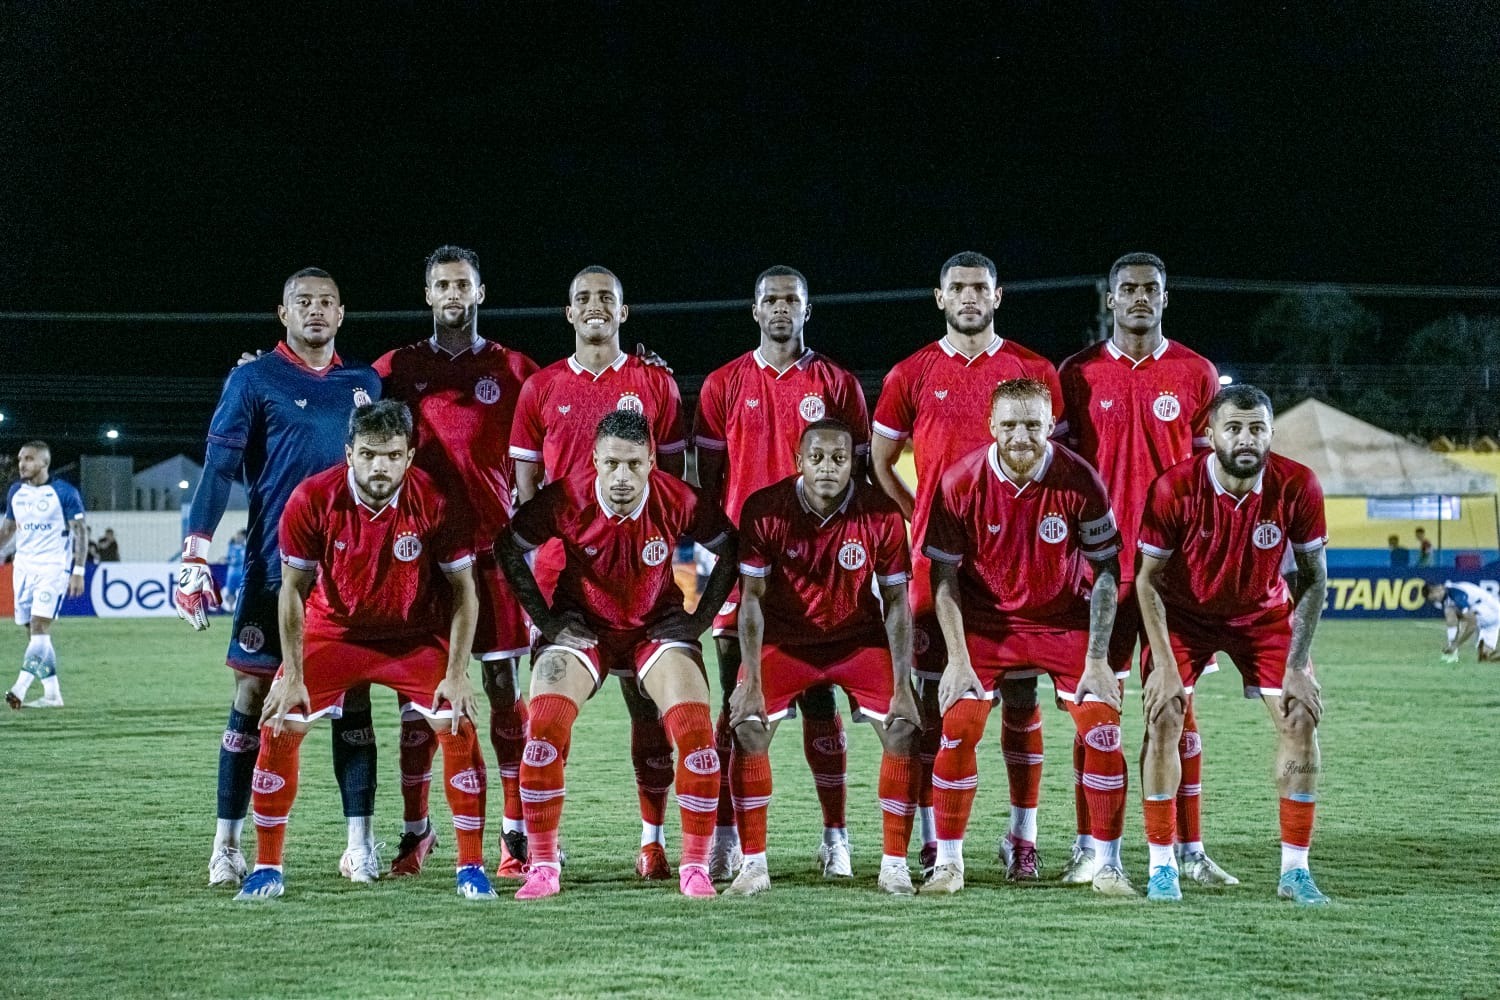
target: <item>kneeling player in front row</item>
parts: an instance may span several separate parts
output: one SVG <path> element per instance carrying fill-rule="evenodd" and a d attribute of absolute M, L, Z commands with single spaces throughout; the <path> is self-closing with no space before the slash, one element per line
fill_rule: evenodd
<path fill-rule="evenodd" d="M 517 596 L 543 638 L 533 657 L 529 729 L 520 772 L 520 793 L 529 838 L 530 868 L 516 898 L 525 900 L 555 895 L 560 891 L 559 831 L 572 726 L 582 705 L 598 690 L 608 671 L 631 675 L 662 713 L 664 727 L 678 754 L 675 782 L 682 823 L 680 887 L 685 896 L 715 896 L 708 872 L 721 770 L 708 706 L 709 690 L 699 640 L 733 585 L 736 551 L 733 529 L 720 509 L 679 480 L 656 469 L 650 425 L 640 413 L 616 409 L 597 424 L 592 469 L 550 482 L 515 514 L 510 533 L 497 540 L 497 556 Z M 720 557 L 694 615 L 686 614 L 669 558 L 677 540 L 690 535 Z M 566 561 L 549 608 L 522 554 L 556 537 L 563 542 Z"/>
<path fill-rule="evenodd" d="M 766 820 L 773 785 L 767 748 L 794 700 L 810 688 L 838 684 L 857 702 L 857 715 L 874 723 L 884 748 L 878 790 L 884 841 L 879 887 L 894 895 L 914 893 L 906 858 L 915 812 L 915 772 L 912 756 L 918 711 L 911 685 L 912 621 L 907 595 L 910 567 L 904 519 L 898 506 L 875 487 L 851 482 L 855 443 L 850 427 L 836 420 L 819 420 L 804 429 L 796 456 L 801 473 L 752 494 L 742 510 L 740 638 L 743 657 L 740 681 L 731 699 L 736 748 L 730 769 L 734 800 L 745 863 L 727 893 L 751 896 L 770 888 L 766 851 Z M 884 612 L 877 601 L 872 583 L 878 583 Z"/>
<path fill-rule="evenodd" d="M 1489 662 L 1500 658 L 1497 654 L 1497 645 L 1500 641 L 1500 599 L 1482 587 L 1471 583 L 1450 581 L 1443 583 L 1428 583 L 1425 588 L 1426 598 L 1443 611 L 1446 625 L 1446 638 L 1442 653 L 1443 663 L 1458 663 L 1460 649 L 1471 637 L 1475 639 L 1478 662 Z"/>
<path fill-rule="evenodd" d="M 468 513 L 443 496 L 425 474 L 412 467 L 412 417 L 403 403 L 385 401 L 358 407 L 350 417 L 346 464 L 311 476 L 293 491 L 281 520 L 279 543 L 284 566 L 278 611 L 284 661 L 264 704 L 260 746 L 253 783 L 254 820 L 257 832 L 257 864 L 236 899 L 251 900 L 281 896 L 284 835 L 297 788 L 300 744 L 311 721 L 341 712 L 344 693 L 358 684 L 380 683 L 399 692 L 404 713 L 420 713 L 435 729 L 444 757 L 445 790 L 453 815 L 458 854 L 457 891 L 468 900 L 496 898 L 483 869 L 485 769 L 474 727 L 475 693 L 466 671 L 479 606 L 473 572 L 473 531 Z"/>
<path fill-rule="evenodd" d="M 938 840 L 937 865 L 921 891 L 953 893 L 964 887 L 963 839 L 978 782 L 976 751 L 1000 683 L 1006 676 L 1050 674 L 1058 698 L 1072 715 L 1085 747 L 1082 779 L 1100 865 L 1091 882 L 1095 890 L 1111 896 L 1135 896 L 1120 860 L 1126 777 L 1121 741 L 1118 680 L 1106 661 L 1117 602 L 1119 537 L 1104 487 L 1097 473 L 1073 452 L 1048 440 L 1053 430 L 1049 389 L 1031 378 L 1000 382 L 991 397 L 990 430 L 996 443 L 965 456 L 943 476 L 923 547 L 931 561 L 935 610 L 949 651 L 939 690 L 943 732 L 932 778 Z"/>

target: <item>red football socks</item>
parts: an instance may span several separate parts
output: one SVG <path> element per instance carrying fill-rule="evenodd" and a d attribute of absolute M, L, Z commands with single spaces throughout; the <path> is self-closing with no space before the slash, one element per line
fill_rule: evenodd
<path fill-rule="evenodd" d="M 1123 754 L 1119 711 L 1101 702 L 1086 701 L 1081 705 L 1070 702 L 1066 705 L 1073 717 L 1084 747 L 1082 781 L 1091 826 L 1090 833 L 1097 842 L 1113 841 L 1121 837 L 1123 832 L 1127 776 L 1127 765 Z"/>
<path fill-rule="evenodd" d="M 1181 767 L 1181 776 L 1177 794 L 1177 825 L 1179 842 L 1186 844 L 1201 842 L 1201 789 L 1202 755 L 1201 739 L 1197 726 L 1191 697 L 1189 698 L 1178 748 Z"/>
<path fill-rule="evenodd" d="M 736 749 L 730 769 L 736 820 L 739 831 L 742 849 L 746 855 L 765 853 L 768 808 L 772 795 L 772 777 L 768 753 L 752 754 Z"/>
<path fill-rule="evenodd" d="M 939 840 L 954 841 L 963 839 L 978 783 L 976 750 L 991 709 L 989 701 L 963 699 L 951 707 L 943 717 L 941 747 L 934 763 L 932 784 L 936 827 Z"/>
<path fill-rule="evenodd" d="M 840 717 L 836 714 L 828 719 L 802 718 L 804 753 L 812 773 L 826 828 L 844 828 L 846 824 L 846 782 L 847 760 L 846 739 Z"/>
<path fill-rule="evenodd" d="M 528 715 L 526 702 L 518 696 L 510 705 L 491 703 L 490 738 L 495 754 L 502 787 L 504 818 L 518 822 L 523 818 L 519 789 L 519 772 L 521 756 L 524 748 Z"/>
<path fill-rule="evenodd" d="M 559 865 L 558 832 L 565 793 L 564 766 L 570 743 L 571 728 L 578 714 L 578 707 L 569 697 L 553 694 L 544 694 L 533 698 L 530 704 L 529 736 L 522 755 L 520 770 L 520 796 L 529 839 L 530 860 L 534 864 Z"/>
<path fill-rule="evenodd" d="M 1001 747 L 1009 782 L 1011 806 L 1023 808 L 1037 808 L 1042 775 L 1043 753 L 1042 718 L 1039 703 L 1028 708 L 1014 708 L 1002 705 L 1001 716 Z"/>
<path fill-rule="evenodd" d="M 485 820 L 487 775 L 475 727 L 466 717 L 461 721 L 459 732 L 453 734 L 450 723 L 439 720 L 435 723 L 437 739 L 442 748 L 444 761 L 445 793 L 452 813 L 457 849 L 457 866 L 483 865 L 483 836 Z"/>
<path fill-rule="evenodd" d="M 643 822 L 659 827 L 665 822 L 667 796 L 673 781 L 672 745 L 661 721 L 631 719 L 631 757 L 636 779 L 641 818 Z"/>
<path fill-rule="evenodd" d="M 257 836 L 257 865 L 282 866 L 286 829 L 291 809 L 297 793 L 300 750 L 303 734 L 284 731 L 278 736 L 273 736 L 269 727 L 262 727 L 260 735 L 261 740 L 252 783 L 252 807 Z"/>
<path fill-rule="evenodd" d="M 908 852 L 916 809 L 915 799 L 917 775 L 917 766 L 911 757 L 884 752 L 882 756 L 878 787 L 878 795 L 882 818 L 883 855 L 890 857 L 905 858 Z"/>
<path fill-rule="evenodd" d="M 682 833 L 681 865 L 707 867 L 712 845 L 717 812 L 721 769 L 707 704 L 700 702 L 683 702 L 674 706 L 664 714 L 663 723 L 677 751 L 676 792 L 681 815 Z"/>
<path fill-rule="evenodd" d="M 428 815 L 428 797 L 432 774 L 432 765 L 438 744 L 426 719 L 402 719 L 399 758 L 403 807 L 403 819 L 410 824 L 426 819 Z"/>

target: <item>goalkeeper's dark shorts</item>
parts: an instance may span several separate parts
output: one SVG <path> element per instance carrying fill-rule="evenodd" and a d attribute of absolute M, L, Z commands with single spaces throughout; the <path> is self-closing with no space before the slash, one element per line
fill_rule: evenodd
<path fill-rule="evenodd" d="M 246 574 L 234 612 L 232 631 L 226 662 L 234 670 L 254 675 L 273 676 L 281 664 L 282 658 L 278 619 L 278 608 L 281 579 L 267 580 Z"/>

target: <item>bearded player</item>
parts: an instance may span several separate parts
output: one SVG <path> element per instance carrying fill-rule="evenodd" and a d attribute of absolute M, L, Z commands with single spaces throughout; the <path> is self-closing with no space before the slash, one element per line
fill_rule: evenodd
<path fill-rule="evenodd" d="M 1150 484 L 1162 472 L 1207 446 L 1208 407 L 1219 387 L 1217 371 L 1206 359 L 1163 335 L 1162 320 L 1167 301 L 1165 264 L 1151 253 L 1132 253 L 1121 257 L 1110 267 L 1107 303 L 1113 314 L 1113 336 L 1066 359 L 1059 370 L 1066 412 L 1055 433 L 1100 472 L 1109 493 L 1122 539 L 1120 595 L 1109 660 L 1118 675 L 1127 677 L 1137 642 L 1145 640 L 1134 590 L 1136 537 Z M 1177 802 L 1179 864 L 1186 876 L 1206 886 L 1231 886 L 1239 882 L 1208 857 L 1203 844 L 1200 803 L 1202 747 L 1189 694 L 1179 752 L 1183 774 Z M 1085 746 L 1074 740 L 1075 802 L 1079 834 L 1060 879 L 1067 884 L 1088 884 L 1101 863 L 1091 837 L 1087 795 L 1081 783 Z"/>
<path fill-rule="evenodd" d="M 616 409 L 598 423 L 592 470 L 551 482 L 518 511 L 509 531 L 497 544 L 497 554 L 515 591 L 542 636 L 533 655 L 529 730 L 521 768 L 521 793 L 530 842 L 530 868 L 516 898 L 530 901 L 560 892 L 559 828 L 565 793 L 564 776 L 573 724 L 582 705 L 596 692 L 609 672 L 630 672 L 654 705 L 660 705 L 664 726 L 677 751 L 675 784 L 683 831 L 679 873 L 680 892 L 693 898 L 716 895 L 707 872 L 717 806 L 720 767 L 708 705 L 709 691 L 699 638 L 733 585 L 736 550 L 733 530 L 721 510 L 679 479 L 655 469 L 650 424 L 642 414 Z M 719 557 L 697 612 L 686 613 L 669 558 L 677 538 L 694 537 Z M 564 545 L 565 561 L 551 604 L 543 596 L 523 555 L 554 537 Z"/>
<path fill-rule="evenodd" d="M 1139 533 L 1141 560 L 1136 585 L 1149 648 L 1143 660 L 1146 740 L 1143 752 L 1143 792 L 1151 871 L 1147 896 L 1152 900 L 1175 901 L 1181 898 L 1178 862 L 1173 847 L 1180 764 L 1178 752 L 1188 700 L 1198 679 L 1220 651 L 1228 653 L 1243 678 L 1245 696 L 1262 700 L 1276 730 L 1282 861 L 1278 895 L 1307 906 L 1328 903 L 1311 877 L 1308 860 L 1321 759 L 1316 732 L 1323 708 L 1309 653 L 1326 597 L 1326 524 L 1322 489 L 1311 469 L 1270 451 L 1274 416 L 1269 398 L 1254 386 L 1236 385 L 1222 390 L 1211 403 L 1209 433 L 1212 451 L 1173 466 L 1152 484 Z M 1298 592 L 1291 594 L 1281 572 L 1288 547 L 1296 559 Z"/>
<path fill-rule="evenodd" d="M 700 393 L 695 423 L 698 477 L 706 497 L 720 503 L 732 522 L 738 523 L 745 500 L 753 493 L 798 472 L 800 436 L 813 422 L 827 418 L 842 420 L 853 436 L 850 454 L 853 478 L 862 480 L 869 447 L 869 419 L 862 390 L 856 377 L 805 345 L 803 330 L 811 311 L 806 277 L 794 269 L 776 265 L 756 277 L 752 315 L 760 330 L 759 347 L 707 375 Z M 803 750 L 813 774 L 824 818 L 824 836 L 818 852 L 826 877 L 851 877 L 845 812 L 846 770 L 845 739 L 830 687 L 813 685 L 796 700 L 802 719 Z M 721 758 L 729 760 L 729 699 L 737 681 L 741 660 L 734 595 L 714 620 L 713 632 L 718 650 L 723 701 L 716 731 Z M 723 776 L 711 874 L 716 879 L 733 877 L 740 857 L 727 771 Z"/>
<path fill-rule="evenodd" d="M 995 313 L 1002 296 L 994 263 L 983 255 L 965 251 L 944 262 L 934 297 L 947 322 L 945 336 L 899 363 L 886 378 L 874 413 L 871 461 L 875 479 L 910 519 L 914 569 L 911 597 L 914 617 L 915 668 L 925 724 L 919 752 L 923 868 L 929 872 L 936 849 L 931 802 L 931 770 L 940 734 L 937 688 L 947 658 L 929 586 L 930 564 L 922 547 L 930 512 L 943 473 L 964 456 L 992 441 L 985 431 L 991 394 L 998 382 L 1028 377 L 1045 383 L 1051 395 L 1051 417 L 1061 414 L 1062 395 L 1052 363 L 995 332 Z M 1010 879 L 1030 881 L 1041 878 L 1036 846 L 1036 812 L 1040 787 L 1043 746 L 1035 677 L 1002 679 L 1002 747 L 1010 785 L 1011 817 L 999 847 Z M 918 483 L 914 495 L 894 468 L 907 438 L 912 440 Z"/>

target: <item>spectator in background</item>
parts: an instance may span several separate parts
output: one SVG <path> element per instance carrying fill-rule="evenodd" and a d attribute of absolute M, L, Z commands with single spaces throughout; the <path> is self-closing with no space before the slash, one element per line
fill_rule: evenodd
<path fill-rule="evenodd" d="M 243 581 L 246 546 L 246 530 L 241 530 L 236 532 L 229 542 L 226 560 L 226 568 L 223 600 L 226 611 L 232 614 L 237 604 L 239 592 Z"/>
<path fill-rule="evenodd" d="M 106 528 L 102 536 L 97 542 L 97 557 L 99 562 L 120 562 L 120 556 L 118 543 L 112 528 Z"/>
<path fill-rule="evenodd" d="M 1425 528 L 1417 527 L 1414 533 L 1419 546 L 1419 550 L 1417 562 L 1417 567 L 1430 567 L 1434 565 L 1434 544 L 1426 537 Z"/>
<path fill-rule="evenodd" d="M 1388 539 L 1390 564 L 1391 568 L 1405 568 L 1410 565 L 1411 551 L 1400 544 L 1399 536 L 1392 534 Z"/>

